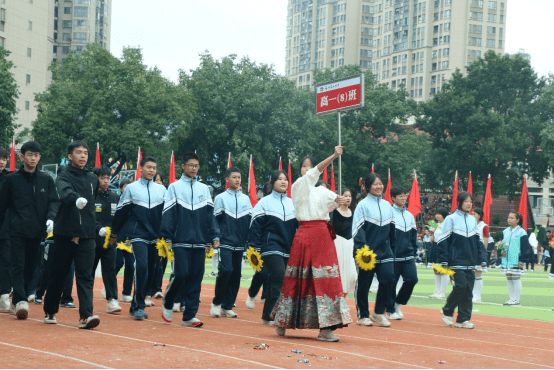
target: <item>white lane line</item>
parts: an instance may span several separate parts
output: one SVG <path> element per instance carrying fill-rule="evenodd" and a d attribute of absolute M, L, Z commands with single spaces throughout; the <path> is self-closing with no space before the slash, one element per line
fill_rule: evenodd
<path fill-rule="evenodd" d="M 71 360 L 94 366 L 107 369 L 111 369 L 113 368 L 109 367 L 91 362 L 72 357 L 51 352 L 42 350 L 40 350 L 28 347 L 25 347 L 13 344 L 2 342 L 0 342 L 0 345 L 3 345 L 17 348 L 26 350 L 27 351 L 32 351 L 40 353 L 58 357 L 65 359 Z"/>

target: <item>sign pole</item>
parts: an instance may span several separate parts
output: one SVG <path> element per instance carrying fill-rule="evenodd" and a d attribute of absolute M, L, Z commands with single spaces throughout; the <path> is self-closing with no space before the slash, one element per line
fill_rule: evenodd
<path fill-rule="evenodd" d="M 341 157 L 343 156 L 339 156 L 338 161 L 338 191 L 339 195 L 341 194 L 342 190 L 342 180 L 341 161 Z M 341 114 L 339 110 L 338 115 L 338 145 L 341 146 Z"/>

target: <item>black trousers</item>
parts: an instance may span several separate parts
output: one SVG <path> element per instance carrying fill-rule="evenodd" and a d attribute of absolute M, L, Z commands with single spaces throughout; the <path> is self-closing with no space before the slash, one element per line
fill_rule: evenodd
<path fill-rule="evenodd" d="M 158 252 L 155 246 L 155 243 L 147 243 L 140 241 L 134 241 L 132 244 L 132 248 L 135 260 L 135 286 L 132 304 L 131 305 L 130 311 L 133 312 L 139 309 L 145 310 L 145 299 L 148 287 L 151 285 L 155 274 L 155 263 L 158 256 Z"/>
<path fill-rule="evenodd" d="M 273 310 L 273 309 L 279 298 L 284 279 L 288 258 L 278 255 L 267 255 L 263 257 L 264 266 L 266 266 L 268 271 L 269 290 L 266 297 L 263 310 L 262 319 L 267 321 L 271 321 L 270 316 Z"/>
<path fill-rule="evenodd" d="M 414 259 L 406 261 L 398 261 L 394 262 L 394 281 L 390 288 L 389 302 L 387 306 L 387 312 L 391 313 L 395 312 L 395 303 L 403 305 L 407 304 L 412 294 L 414 287 L 418 283 L 417 270 Z M 396 291 L 396 287 L 400 277 L 401 275 L 403 279 L 402 286 L 397 296 Z"/>
<path fill-rule="evenodd" d="M 93 313 L 93 280 L 92 275 L 96 242 L 94 238 L 84 239 L 80 239 L 78 244 L 72 243 L 72 238 L 60 235 L 54 237 L 54 244 L 50 247 L 48 258 L 50 260 L 50 276 L 48 280 L 46 294 L 44 301 L 44 312 L 47 314 L 56 314 L 59 309 L 60 300 L 62 292 L 73 261 L 75 265 L 75 272 L 79 305 L 80 319 L 91 317 Z"/>
<path fill-rule="evenodd" d="M 394 262 L 387 262 L 385 263 L 377 263 L 375 269 L 368 271 L 358 268 L 358 277 L 356 287 L 355 295 L 358 317 L 358 319 L 369 318 L 369 310 L 368 297 L 371 283 L 375 274 L 376 274 L 379 281 L 379 285 L 375 303 L 375 314 L 384 314 L 389 300 L 390 291 L 391 287 L 394 283 Z"/>
<path fill-rule="evenodd" d="M 452 316 L 457 306 L 458 309 L 458 314 L 456 322 L 461 323 L 471 320 L 472 310 L 472 300 L 473 296 L 472 293 L 475 281 L 475 274 L 473 270 L 455 270 L 456 273 L 451 278 L 453 289 L 446 301 L 446 305 L 443 307 L 443 311 L 446 316 Z"/>
<path fill-rule="evenodd" d="M 16 304 L 23 301 L 27 303 L 28 297 L 29 287 L 34 274 L 40 261 L 40 239 L 10 236 L 11 280 L 13 287 L 13 295 L 12 302 Z"/>
<path fill-rule="evenodd" d="M 11 271 L 10 248 L 10 239 L 0 239 L 0 295 L 9 294 L 11 291 L 12 286 L 11 281 Z"/>
<path fill-rule="evenodd" d="M 261 271 L 255 273 L 252 279 L 250 287 L 247 294 L 251 297 L 256 297 L 259 292 L 259 290 L 263 287 L 262 297 L 260 298 L 265 299 L 269 290 L 269 286 L 268 279 L 269 273 L 264 263 Z"/>
<path fill-rule="evenodd" d="M 241 271 L 241 267 L 243 254 L 242 250 L 235 251 L 221 247 L 218 254 L 219 262 L 218 274 L 216 279 L 215 292 L 215 296 L 213 300 L 213 305 L 222 305 L 223 310 L 232 310 L 240 287 Z"/>
<path fill-rule="evenodd" d="M 46 240 L 45 247 L 43 256 L 41 259 L 40 275 L 39 276 L 36 283 L 36 289 L 35 294 L 37 299 L 42 299 L 46 290 L 48 281 L 50 274 L 50 261 L 47 257 L 49 251 L 54 241 Z M 73 303 L 72 292 L 74 278 L 75 274 L 75 268 L 72 262 L 70 270 L 66 279 L 62 293 L 61 300 L 61 304 Z"/>
<path fill-rule="evenodd" d="M 106 292 L 106 299 L 109 301 L 113 299 L 117 300 L 118 296 L 117 288 L 116 267 L 117 249 L 115 243 L 109 245 L 107 249 L 103 249 L 103 243 L 97 243 L 96 246 L 94 263 L 92 273 L 93 283 L 95 279 L 95 274 L 99 261 L 101 265 L 102 278 Z"/>
<path fill-rule="evenodd" d="M 130 296 L 132 292 L 132 288 L 134 276 L 135 266 L 135 262 L 133 253 L 127 252 L 117 248 L 116 267 L 116 276 L 124 265 L 125 267 L 124 271 L 123 286 L 122 295 Z"/>

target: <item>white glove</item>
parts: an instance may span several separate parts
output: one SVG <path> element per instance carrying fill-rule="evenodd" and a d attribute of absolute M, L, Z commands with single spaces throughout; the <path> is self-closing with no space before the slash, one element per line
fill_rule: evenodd
<path fill-rule="evenodd" d="M 47 228 L 47 234 L 51 234 L 49 233 L 53 232 L 54 222 L 51 220 L 47 220 L 46 224 Z"/>
<path fill-rule="evenodd" d="M 107 231 L 105 227 L 104 227 L 100 229 L 99 232 L 99 236 L 104 237 L 107 235 Z"/>
<path fill-rule="evenodd" d="M 78 209 L 82 209 L 86 206 L 88 202 L 86 198 L 83 198 L 81 197 L 76 200 L 76 205 Z"/>

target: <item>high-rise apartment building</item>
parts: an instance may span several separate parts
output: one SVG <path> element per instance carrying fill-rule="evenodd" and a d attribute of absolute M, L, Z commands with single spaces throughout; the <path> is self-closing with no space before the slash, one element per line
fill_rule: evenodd
<path fill-rule="evenodd" d="M 112 0 L 55 0 L 54 37 L 56 44 L 54 47 L 54 56 L 57 60 L 61 60 L 70 53 L 74 49 L 77 53 L 81 53 L 89 43 L 97 43 L 104 48 L 109 50 L 110 46 L 111 22 L 111 4 Z"/>
<path fill-rule="evenodd" d="M 36 104 L 34 100 L 36 94 L 44 91 L 51 82 L 51 74 L 48 70 L 52 58 L 53 44 L 54 4 L 53 0 L 0 0 L 0 46 L 12 52 L 8 58 L 17 67 L 12 69 L 18 88 L 19 98 L 16 104 L 18 111 L 16 118 L 16 124 L 20 124 L 21 128 L 31 128 L 31 122 L 37 118 Z"/>
<path fill-rule="evenodd" d="M 507 0 L 308 0 L 289 0 L 288 6 L 285 71 L 288 78 L 296 81 L 298 87 L 311 87 L 313 83 L 313 69 L 335 69 L 344 65 L 358 64 L 365 70 L 371 70 L 379 83 L 383 83 L 395 90 L 403 84 L 414 100 L 427 100 L 441 89 L 442 83 L 448 79 L 458 67 L 463 73 L 465 67 L 490 50 L 504 55 L 504 48 Z"/>

